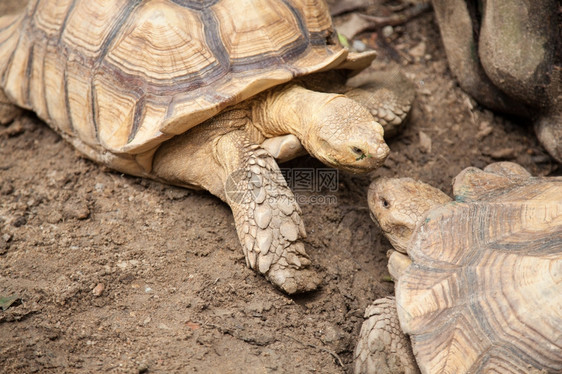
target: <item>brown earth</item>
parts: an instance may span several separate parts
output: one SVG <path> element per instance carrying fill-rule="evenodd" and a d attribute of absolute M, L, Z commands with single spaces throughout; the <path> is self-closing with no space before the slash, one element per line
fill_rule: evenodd
<path fill-rule="evenodd" d="M 358 38 L 381 52 L 373 68 L 383 70 L 400 66 L 416 84 L 417 98 L 409 124 L 399 136 L 388 141 L 393 152 L 382 169 L 364 177 L 340 173 L 336 192 L 322 191 L 320 196 L 334 195 L 338 202 L 301 205 L 308 234 L 307 249 L 323 281 L 320 291 L 289 298 L 246 267 L 229 208 L 209 193 L 189 191 L 113 172 L 83 158 L 48 127 L 31 114 L 24 115 L 9 126 L 0 128 L 0 297 L 16 296 L 20 299 L 0 314 L 0 371 L 7 373 L 169 372 L 230 373 L 352 373 L 352 354 L 365 308 L 373 299 L 393 293 L 393 284 L 387 281 L 386 252 L 390 247 L 368 215 L 366 193 L 370 180 L 376 176 L 409 176 L 423 180 L 450 193 L 450 179 L 467 166 L 481 167 L 496 160 L 515 160 L 537 175 L 561 174 L 559 166 L 553 162 L 537 142 L 528 123 L 516 123 L 480 107 L 462 91 L 451 77 L 432 12 L 427 12 L 401 26 L 395 26 L 388 39 L 379 32 L 364 33 Z M 307 156 L 283 166 L 290 168 L 323 168 L 317 161 Z M 5 0 L 0 3 L 0 15 L 9 7 L 16 8 L 20 1 Z M 370 14 L 387 14 L 389 8 L 373 6 Z M 319 195 L 316 191 L 298 192 L 305 198 Z"/>

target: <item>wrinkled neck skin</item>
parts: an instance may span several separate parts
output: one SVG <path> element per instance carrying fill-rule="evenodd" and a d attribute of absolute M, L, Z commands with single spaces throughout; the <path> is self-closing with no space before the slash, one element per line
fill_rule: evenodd
<path fill-rule="evenodd" d="M 333 94 L 327 94 L 310 91 L 296 84 L 293 84 L 270 90 L 258 97 L 253 106 L 252 111 L 253 123 L 266 138 L 290 134 L 296 135 L 307 149 L 311 148 L 304 143 L 310 143 L 309 138 L 310 129 L 316 125 L 315 114 L 323 109 L 335 97 L 343 95 Z"/>

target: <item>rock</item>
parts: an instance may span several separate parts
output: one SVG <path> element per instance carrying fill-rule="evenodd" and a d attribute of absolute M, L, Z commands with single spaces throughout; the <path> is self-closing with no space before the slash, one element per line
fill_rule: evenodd
<path fill-rule="evenodd" d="M 363 42 L 359 40 L 353 40 L 352 45 L 352 49 L 358 52 L 363 52 L 367 50 L 368 49 L 367 45 Z"/>
<path fill-rule="evenodd" d="M 431 153 L 432 146 L 432 142 L 431 138 L 427 134 L 422 131 L 419 131 L 419 138 L 420 151 L 424 153 Z"/>
<path fill-rule="evenodd" d="M 344 351 L 347 349 L 348 337 L 346 333 L 340 328 L 337 326 L 329 325 L 324 329 L 324 333 L 321 338 L 324 343 L 333 347 L 335 351 L 339 353 Z"/>
<path fill-rule="evenodd" d="M 63 208 L 63 217 L 66 219 L 75 219 L 82 220 L 88 218 L 90 214 L 90 211 L 88 206 L 84 200 L 77 198 L 72 198 L 67 201 Z"/>
<path fill-rule="evenodd" d="M 138 368 L 138 374 L 143 374 L 148 372 L 149 368 L 149 366 L 145 363 L 139 363 Z"/>
<path fill-rule="evenodd" d="M 20 227 L 26 224 L 27 222 L 27 220 L 25 216 L 18 216 L 12 221 L 12 225 L 15 227 Z"/>
<path fill-rule="evenodd" d="M 494 159 L 499 159 L 508 160 L 516 158 L 517 154 L 517 152 L 514 148 L 510 147 L 506 147 L 488 152 L 489 155 Z"/>
<path fill-rule="evenodd" d="M 3 239 L 1 237 L 0 239 L 0 255 L 2 255 L 6 254 L 9 247 L 9 243 Z"/>
<path fill-rule="evenodd" d="M 394 30 L 392 26 L 388 25 L 384 27 L 383 27 L 382 31 L 382 35 L 386 38 L 390 37 L 394 32 Z"/>
<path fill-rule="evenodd" d="M 479 127 L 479 131 L 477 132 L 476 137 L 479 141 L 480 140 L 492 133 L 493 129 L 493 128 L 488 121 L 482 121 Z"/>
<path fill-rule="evenodd" d="M 9 195 L 13 193 L 14 189 L 14 188 L 13 184 L 9 181 L 3 181 L 0 186 L 0 194 L 3 195 Z"/>
<path fill-rule="evenodd" d="M 58 211 L 57 210 L 53 210 L 51 211 L 50 211 L 46 218 L 46 221 L 51 224 L 56 224 L 60 222 L 63 218 L 62 214 Z"/>
<path fill-rule="evenodd" d="M 105 285 L 102 283 L 98 283 L 94 288 L 92 291 L 92 292 L 94 295 L 94 296 L 98 297 L 102 295 L 105 289 Z"/>
<path fill-rule="evenodd" d="M 425 56 L 426 52 L 426 43 L 423 41 L 421 42 L 409 50 L 409 54 L 413 57 L 417 59 L 420 59 Z"/>

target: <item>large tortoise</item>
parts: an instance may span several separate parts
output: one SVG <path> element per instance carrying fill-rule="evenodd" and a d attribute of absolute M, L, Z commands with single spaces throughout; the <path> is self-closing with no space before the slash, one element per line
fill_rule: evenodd
<path fill-rule="evenodd" d="M 464 90 L 482 104 L 492 109 L 532 119 L 538 139 L 553 158 L 562 163 L 562 32 L 562 13 L 559 0 L 485 0 L 432 0 L 450 68 Z"/>
<path fill-rule="evenodd" d="M 7 123 L 17 114 L 16 107 L 32 110 L 87 157 L 122 172 L 151 178 L 176 185 L 207 190 L 230 205 L 248 266 L 262 273 L 274 284 L 289 294 L 317 288 L 319 281 L 312 270 L 302 240 L 306 236 L 299 209 L 274 159 L 290 159 L 304 149 L 328 165 L 356 173 L 372 171 L 384 161 L 389 151 L 383 139 L 381 123 L 398 124 L 409 110 L 412 94 L 393 96 L 391 87 L 377 91 L 376 80 L 354 89 L 344 85 L 348 76 L 370 65 L 375 53 L 351 54 L 338 43 L 324 0 L 133 0 L 32 0 L 24 12 L 0 18 L 0 123 Z"/>
<path fill-rule="evenodd" d="M 369 206 L 377 222 L 396 250 L 389 257 L 389 272 L 396 279 L 396 299 L 386 298 L 378 300 L 368 308 L 355 353 L 357 373 L 417 372 L 416 361 L 422 373 L 501 373 L 562 372 L 562 177 L 536 178 L 516 163 L 503 162 L 489 165 L 485 169 L 467 168 L 454 179 L 454 201 L 438 189 L 409 178 L 375 180 L 369 191 Z M 407 338 L 400 330 L 410 335 L 413 356 Z"/>

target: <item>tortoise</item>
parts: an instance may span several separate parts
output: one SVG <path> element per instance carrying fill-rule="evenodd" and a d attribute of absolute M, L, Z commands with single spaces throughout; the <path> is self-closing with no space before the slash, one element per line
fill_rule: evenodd
<path fill-rule="evenodd" d="M 454 201 L 438 189 L 410 178 L 376 179 L 369 190 L 369 204 L 372 214 L 395 249 L 390 255 L 389 272 L 395 280 L 395 298 L 382 298 L 367 309 L 355 354 L 355 373 L 419 372 L 426 373 L 468 373 L 499 372 L 503 373 L 562 372 L 562 177 L 533 177 L 520 165 L 508 161 L 488 165 L 483 170 L 472 167 L 465 169 L 455 178 L 453 187 Z"/>
<path fill-rule="evenodd" d="M 396 86 L 381 87 L 376 77 L 358 87 L 346 86 L 346 79 L 370 65 L 375 56 L 375 52 L 351 53 L 339 44 L 324 0 L 213 0 L 204 2 L 192 0 L 63 0 L 32 0 L 22 13 L 0 17 L 0 123 L 6 124 L 18 114 L 18 108 L 31 110 L 87 157 L 118 171 L 184 187 L 207 190 L 230 205 L 248 266 L 262 274 L 276 286 L 290 294 L 315 289 L 319 283 L 303 244 L 306 233 L 299 208 L 274 158 L 287 160 L 306 150 L 327 165 L 355 173 L 364 173 L 376 169 L 387 157 L 389 149 L 383 138 L 383 124 L 392 127 L 404 119 L 411 105 L 413 91 L 401 75 Z"/>
<path fill-rule="evenodd" d="M 492 109 L 523 117 L 534 122 L 535 133 L 543 146 L 553 158 L 562 163 L 562 44 L 560 2 L 556 0 L 539 0 L 533 1 L 515 0 L 489 0 L 484 2 L 472 0 L 432 0 L 434 10 L 451 70 L 459 82 L 460 86 L 478 102 Z"/>

